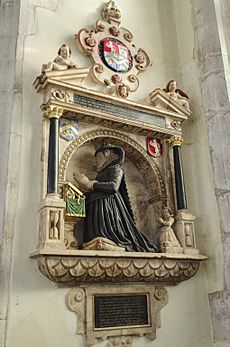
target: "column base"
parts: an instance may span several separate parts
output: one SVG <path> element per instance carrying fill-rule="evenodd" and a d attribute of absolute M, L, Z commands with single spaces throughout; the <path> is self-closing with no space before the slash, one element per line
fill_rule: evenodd
<path fill-rule="evenodd" d="M 42 203 L 39 211 L 40 215 L 39 230 L 39 248 L 46 248 L 65 249 L 64 232 L 64 210 L 66 206 L 65 202 L 57 196 L 52 194 L 48 194 L 45 198 Z"/>
<path fill-rule="evenodd" d="M 178 210 L 175 217 L 175 223 L 174 227 L 175 233 L 183 249 L 183 253 L 186 254 L 196 255 L 199 254 L 199 250 L 196 247 L 195 235 L 194 226 L 195 216 L 191 214 L 188 210 Z"/>

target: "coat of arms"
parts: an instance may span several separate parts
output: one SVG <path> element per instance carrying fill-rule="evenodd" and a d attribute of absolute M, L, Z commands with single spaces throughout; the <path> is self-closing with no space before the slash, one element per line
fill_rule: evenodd
<path fill-rule="evenodd" d="M 155 157 L 161 157 L 163 154 L 163 147 L 162 140 L 158 138 L 148 137 L 147 138 L 147 145 L 148 153 L 151 155 Z"/>
<path fill-rule="evenodd" d="M 99 43 L 99 50 L 101 57 L 102 61 L 106 64 L 105 65 L 111 69 L 116 72 L 127 72 L 132 68 L 133 60 L 132 56 L 130 52 L 126 46 L 121 42 L 116 39 L 107 37 Z"/>
<path fill-rule="evenodd" d="M 128 96 L 129 92 L 133 92 L 139 87 L 139 81 L 137 77 L 138 73 L 145 70 L 150 64 L 150 60 L 147 54 L 142 48 L 136 49 L 136 48 L 133 42 L 133 36 L 131 32 L 120 26 L 121 22 L 121 13 L 113 1 L 109 1 L 103 8 L 101 13 L 102 19 L 98 20 L 93 30 L 81 29 L 76 36 L 76 40 L 79 47 L 85 54 L 91 57 L 94 63 L 91 70 L 94 80 L 105 85 L 112 90 L 119 96 L 125 98 Z"/>
<path fill-rule="evenodd" d="M 79 137 L 78 134 L 79 122 L 76 120 L 70 119 L 63 117 L 61 117 L 59 125 L 59 130 L 60 136 L 64 139 L 68 141 L 72 141 L 78 138 Z"/>

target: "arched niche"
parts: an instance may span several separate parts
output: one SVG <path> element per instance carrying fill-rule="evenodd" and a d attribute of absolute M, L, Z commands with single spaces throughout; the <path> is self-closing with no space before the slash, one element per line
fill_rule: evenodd
<path fill-rule="evenodd" d="M 166 190 L 164 180 L 156 162 L 139 143 L 124 134 L 106 129 L 100 129 L 86 132 L 68 146 L 62 156 L 59 167 L 59 178 L 60 182 L 67 181 L 77 185 L 73 178 L 73 172 L 77 170 L 87 175 L 90 179 L 94 179 L 96 175 L 94 154 L 96 149 L 103 143 L 109 143 L 123 147 L 126 153 L 126 157 L 124 165 L 126 181 L 130 198 L 134 212 L 136 223 L 139 229 L 153 241 L 157 241 L 157 222 L 161 213 L 162 207 L 166 202 Z"/>

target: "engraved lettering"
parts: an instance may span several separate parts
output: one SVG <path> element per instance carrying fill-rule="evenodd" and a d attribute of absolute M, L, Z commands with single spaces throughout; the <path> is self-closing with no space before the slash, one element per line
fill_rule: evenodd
<path fill-rule="evenodd" d="M 129 108 L 117 105 L 111 104 L 107 102 L 99 100 L 92 99 L 88 97 L 74 94 L 73 97 L 73 102 L 82 106 L 93 109 L 98 110 L 103 113 L 108 113 L 114 115 L 119 115 L 120 117 L 124 117 L 137 120 L 142 121 L 149 124 L 165 127 L 165 121 L 164 117 L 162 117 L 145 112 L 143 112 L 133 109 L 129 109 Z"/>
<path fill-rule="evenodd" d="M 119 296 L 95 296 L 94 299 L 95 324 L 95 328 L 121 327 L 122 326 L 130 326 L 149 325 L 148 316 L 147 295 L 121 295 Z"/>

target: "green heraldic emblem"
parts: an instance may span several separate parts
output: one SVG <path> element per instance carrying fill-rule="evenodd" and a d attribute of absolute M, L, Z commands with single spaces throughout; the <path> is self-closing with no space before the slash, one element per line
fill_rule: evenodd
<path fill-rule="evenodd" d="M 85 217 L 85 197 L 81 197 L 79 196 L 76 198 L 67 198 L 66 201 L 66 214 L 67 216 L 80 217 Z"/>

